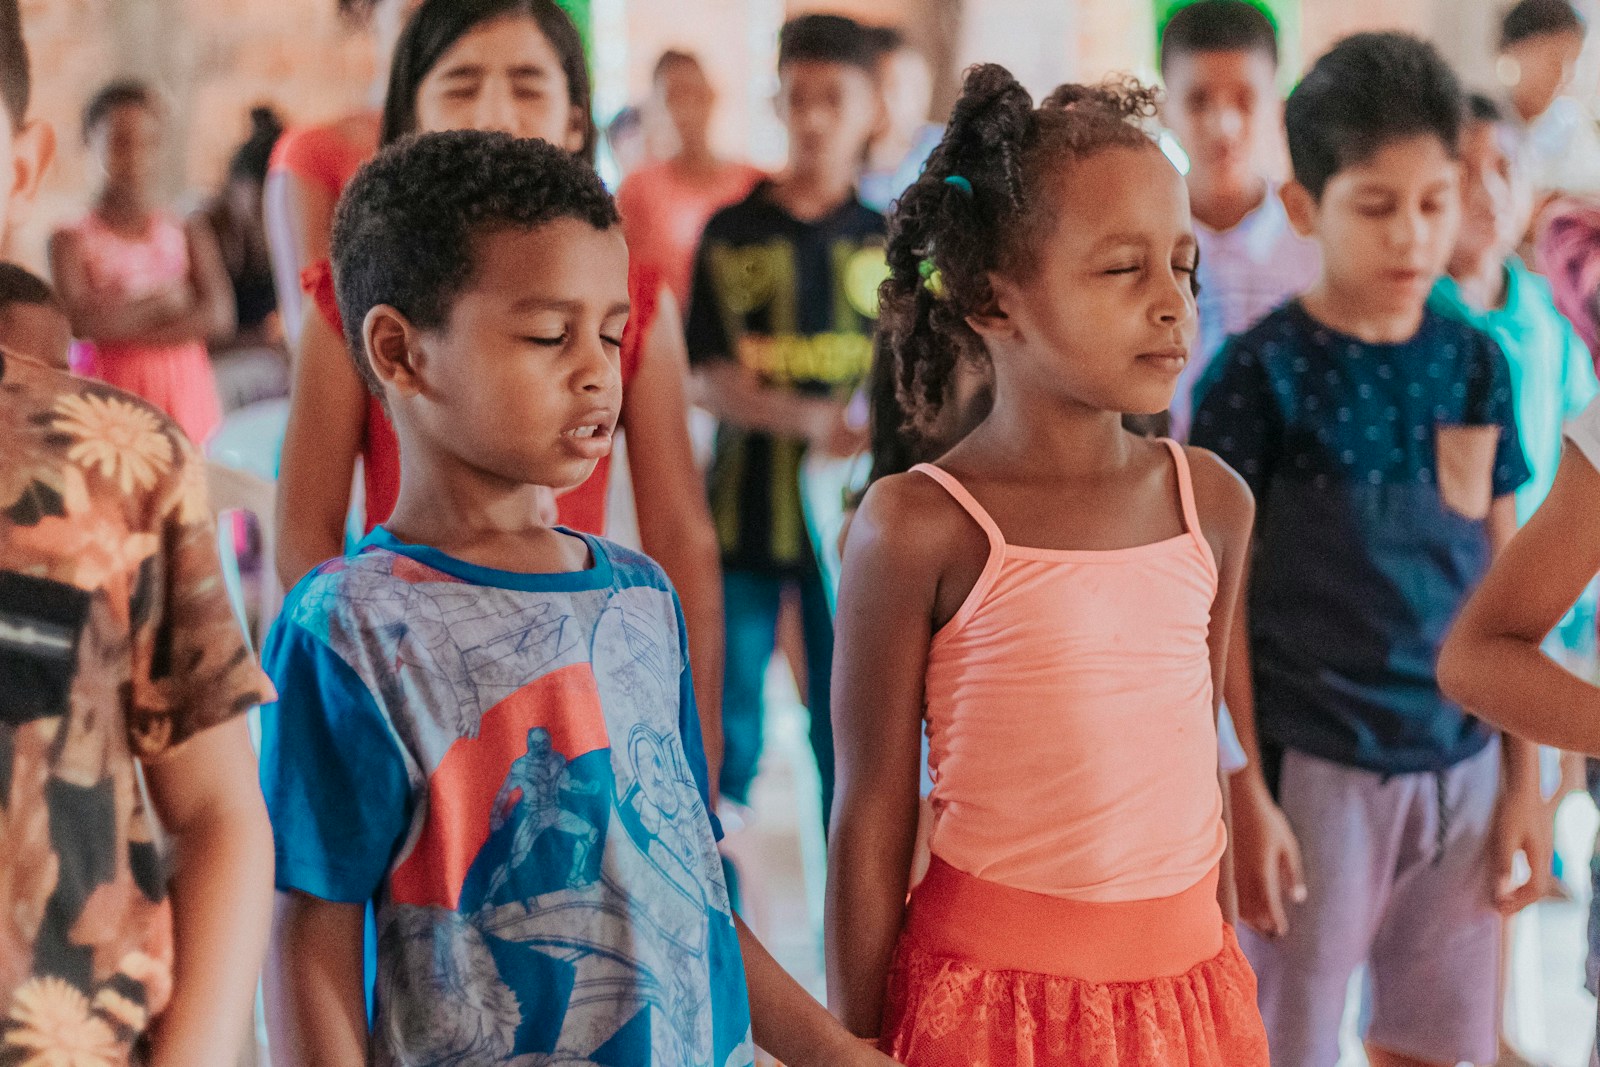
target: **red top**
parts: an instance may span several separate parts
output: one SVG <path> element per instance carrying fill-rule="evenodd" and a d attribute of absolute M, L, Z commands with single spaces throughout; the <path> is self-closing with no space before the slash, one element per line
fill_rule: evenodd
<path fill-rule="evenodd" d="M 655 267 L 681 304 L 686 307 L 690 295 L 695 254 L 707 222 L 719 209 L 744 199 L 765 175 L 756 167 L 732 163 L 721 166 L 711 181 L 704 184 L 686 181 L 673 164 L 664 162 L 647 165 L 628 177 L 617 192 L 617 203 L 632 256 Z"/>
<path fill-rule="evenodd" d="M 362 448 L 366 525 L 368 531 L 388 518 L 397 500 L 400 478 L 399 448 L 397 438 L 377 396 L 368 394 Z M 621 373 L 625 394 L 641 363 L 644 337 L 655 317 L 661 276 L 646 264 L 630 268 L 629 285 L 632 310 L 621 344 Z M 588 481 L 558 497 L 559 522 L 569 528 L 599 535 L 604 533 L 610 461 L 610 456 L 601 459 Z M 342 339 L 343 330 L 336 301 L 330 264 L 324 260 L 302 273 L 302 288 L 314 298 L 321 312 Z"/>
<path fill-rule="evenodd" d="M 341 193 L 345 185 L 366 162 L 377 153 L 382 116 L 373 112 L 348 117 L 321 125 L 290 128 L 276 142 L 270 162 L 270 171 L 290 173 L 308 182 L 323 187 L 335 198 Z"/>

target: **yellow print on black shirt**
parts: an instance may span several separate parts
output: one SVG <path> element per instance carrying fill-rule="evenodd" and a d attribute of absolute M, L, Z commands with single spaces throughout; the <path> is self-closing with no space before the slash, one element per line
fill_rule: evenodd
<path fill-rule="evenodd" d="M 772 383 L 809 382 L 852 386 L 865 377 L 872 359 L 871 330 L 878 311 L 877 288 L 888 272 L 883 247 L 879 242 L 836 241 L 830 248 L 832 290 L 828 300 L 828 330 L 802 331 L 799 304 L 801 297 L 793 244 L 779 239 L 737 247 L 717 243 L 708 248 L 709 263 L 727 335 L 739 362 Z"/>

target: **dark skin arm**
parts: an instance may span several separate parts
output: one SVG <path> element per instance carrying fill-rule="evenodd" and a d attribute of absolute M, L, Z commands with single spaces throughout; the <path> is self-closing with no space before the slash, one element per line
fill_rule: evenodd
<path fill-rule="evenodd" d="M 723 671 L 723 616 L 719 544 L 688 432 L 685 387 L 688 370 L 681 317 L 671 292 L 663 288 L 654 320 L 645 338 L 640 368 L 626 391 L 621 421 L 629 443 L 628 455 L 643 551 L 659 562 L 678 591 L 688 631 L 697 702 L 714 800 L 722 756 L 721 687 Z"/>
<path fill-rule="evenodd" d="M 256 762 L 245 720 L 239 717 L 200 732 L 145 769 L 154 811 L 172 838 L 176 867 L 171 886 L 174 945 L 173 997 L 153 1027 L 151 1067 L 207 1067 L 217 1062 L 217 1049 L 239 1049 L 249 1029 L 255 987 L 267 938 L 273 875 L 273 846 L 266 808 L 255 783 Z"/>
<path fill-rule="evenodd" d="M 207 227 L 192 218 L 186 227 L 191 272 L 184 283 L 165 291 L 119 304 L 110 303 L 91 289 L 81 240 L 72 233 L 59 233 L 50 243 L 51 272 L 76 336 L 97 341 L 153 344 L 178 344 L 231 334 L 235 326 L 235 312 L 230 283 L 214 238 Z"/>
<path fill-rule="evenodd" d="M 1570 442 L 1565 448 L 1552 492 L 1524 528 L 1512 539 L 1462 613 L 1441 654 L 1438 676 L 1446 693 L 1486 721 L 1528 740 L 1600 757 L 1600 690 L 1557 664 L 1542 652 L 1541 643 L 1600 570 L 1600 474 Z"/>
<path fill-rule="evenodd" d="M 271 949 L 263 976 L 263 991 L 274 1067 L 365 1067 L 368 1034 L 363 969 L 364 905 L 328 901 L 297 892 L 277 893 Z"/>
<path fill-rule="evenodd" d="M 1214 696 L 1214 716 L 1221 705 L 1229 660 L 1229 649 L 1233 633 L 1232 624 L 1241 595 L 1255 512 L 1253 495 L 1239 476 L 1216 456 L 1201 449 L 1188 449 L 1197 508 L 1203 529 L 1215 557 L 1219 574 L 1218 592 L 1212 608 L 1209 634 Z M 1229 846 L 1222 860 L 1218 891 L 1224 917 L 1230 924 L 1238 921 L 1238 898 L 1232 851 L 1232 819 L 1227 776 L 1219 771 L 1219 787 L 1222 793 L 1224 821 L 1228 828 Z"/>
<path fill-rule="evenodd" d="M 304 303 L 300 353 L 293 366 L 291 410 L 281 453 L 277 503 L 277 570 L 284 588 L 290 588 L 315 566 L 341 553 L 355 467 L 365 425 L 367 391 L 338 336 L 314 304 Z"/>
<path fill-rule="evenodd" d="M 924 673 L 932 634 L 954 614 L 981 571 L 988 552 L 984 535 L 935 482 L 917 473 L 883 479 L 868 492 L 852 524 L 844 555 L 833 680 L 836 765 L 836 784 L 827 890 L 826 947 L 829 1005 L 853 1034 L 869 1038 L 879 1036 L 887 977 L 903 920 L 918 818 Z"/>
<path fill-rule="evenodd" d="M 800 1067 L 885 1067 L 895 1062 L 850 1034 L 832 1015 L 797 983 L 766 950 L 741 919 L 735 918 L 748 984 L 753 1036 L 757 1045 L 785 1063 Z"/>

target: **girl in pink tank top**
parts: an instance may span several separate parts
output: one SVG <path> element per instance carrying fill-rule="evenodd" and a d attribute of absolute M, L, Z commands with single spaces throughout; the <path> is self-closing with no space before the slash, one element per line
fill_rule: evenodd
<path fill-rule="evenodd" d="M 72 355 L 72 369 L 142 397 L 171 416 L 194 442 L 202 445 L 221 421 L 221 410 L 206 344 L 208 337 L 230 335 L 234 325 L 233 293 L 214 241 L 202 226 L 188 226 L 157 206 L 155 171 L 164 119 L 152 90 L 138 82 L 116 82 L 93 97 L 85 112 L 84 135 L 106 178 L 93 208 L 79 223 L 56 232 L 51 243 L 51 269 L 77 336 Z"/>
<path fill-rule="evenodd" d="M 1076 1067 L 1265 1067 L 1268 1055 L 1251 973 L 1233 938 L 1228 834 L 1217 764 L 1215 713 L 1254 510 L 1247 488 L 1215 456 L 1124 432 L 1121 414 L 1157 414 L 1168 406 L 1196 328 L 1193 277 L 1197 254 L 1183 181 L 1140 124 L 1154 115 L 1155 93 L 1140 86 L 1061 87 L 1038 107 L 1005 69 L 988 64 L 970 73 L 945 138 L 896 211 L 881 318 L 904 406 L 913 422 L 935 420 L 958 361 L 988 360 L 995 381 L 992 413 L 942 459 L 876 483 L 861 506 L 846 547 L 834 676 L 839 783 L 830 863 L 828 937 L 830 1003 L 853 1030 L 911 1067 L 1072 1064 Z M 927 732 L 934 785 L 930 872 L 906 898 L 917 816 L 920 733 Z"/>

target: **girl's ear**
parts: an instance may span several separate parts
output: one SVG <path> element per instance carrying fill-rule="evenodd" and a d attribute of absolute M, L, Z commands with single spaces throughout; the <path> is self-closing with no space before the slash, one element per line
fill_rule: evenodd
<path fill-rule="evenodd" d="M 582 109 L 575 106 L 570 109 L 569 125 L 564 146 L 565 150 L 573 154 L 580 152 L 583 148 L 586 124 L 586 118 Z"/>
<path fill-rule="evenodd" d="M 1007 343 L 1015 340 L 1018 333 L 1015 320 L 1008 311 L 1017 296 L 1016 286 L 1008 279 L 992 273 L 989 277 L 991 298 L 987 306 L 975 310 L 966 317 L 965 321 L 986 345 Z"/>
<path fill-rule="evenodd" d="M 378 305 L 369 310 L 363 324 L 363 356 L 380 383 L 403 396 L 414 396 L 422 391 L 422 374 L 425 357 L 420 340 L 420 333 L 403 313 L 390 305 Z"/>

